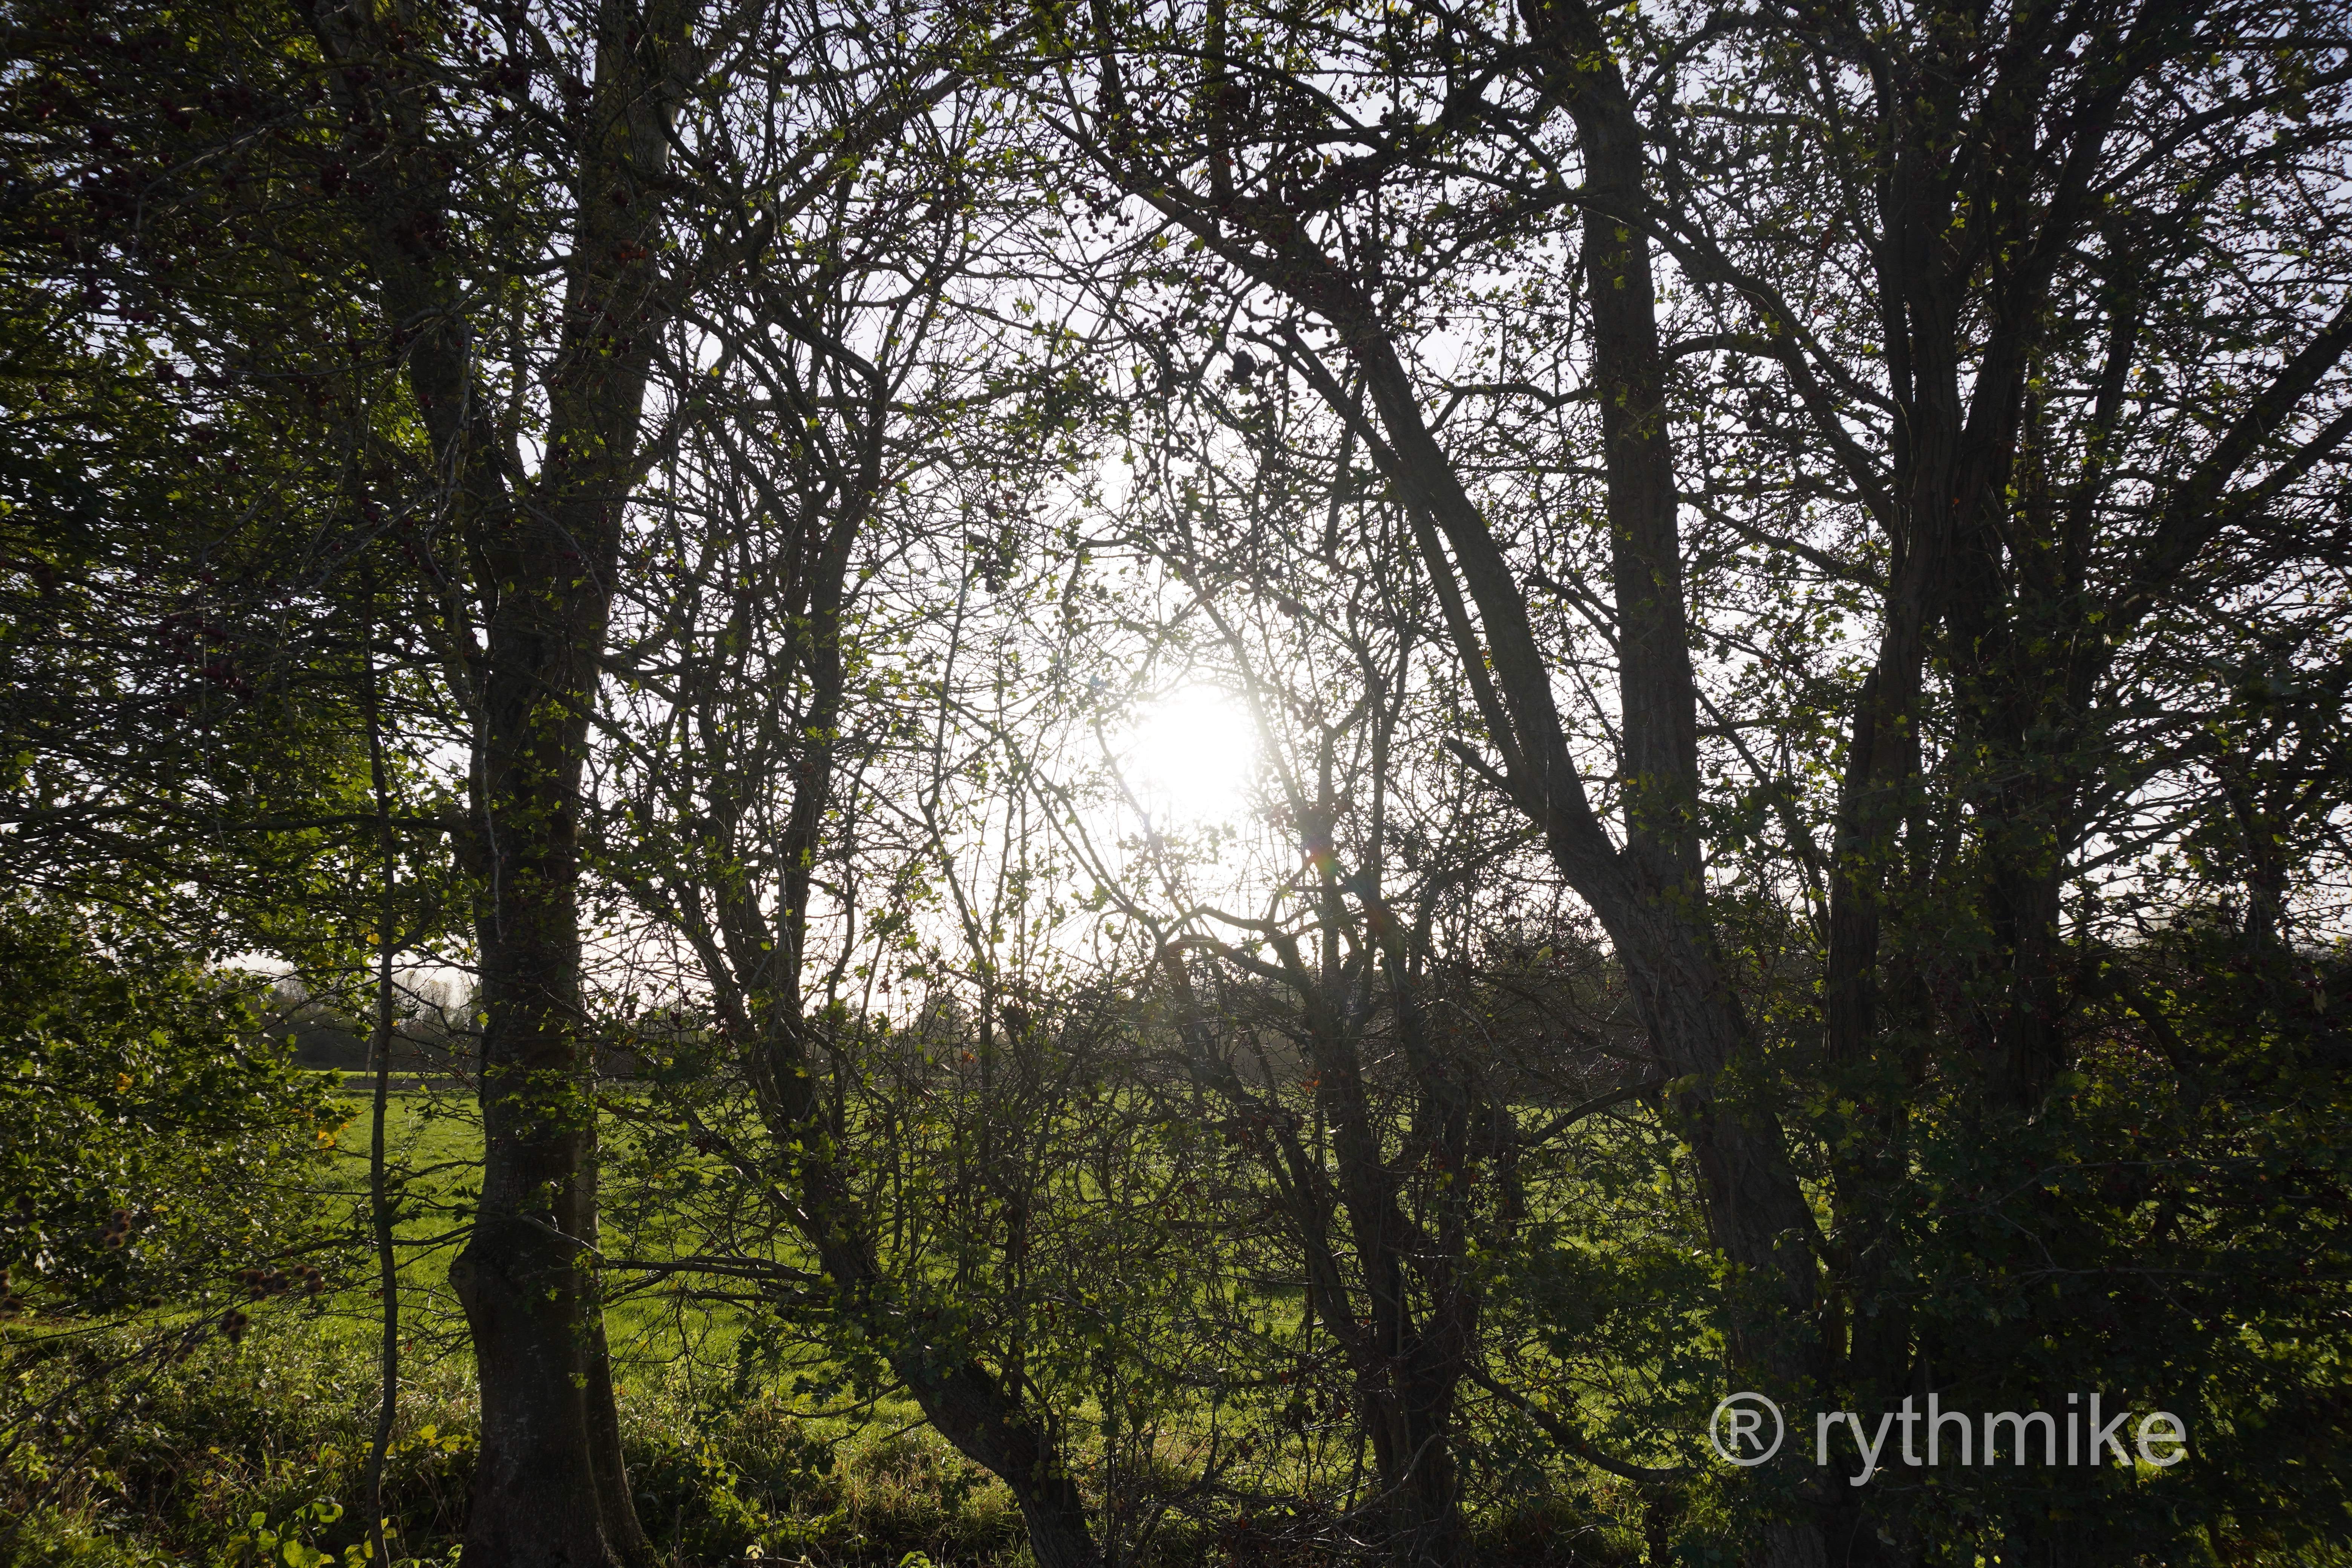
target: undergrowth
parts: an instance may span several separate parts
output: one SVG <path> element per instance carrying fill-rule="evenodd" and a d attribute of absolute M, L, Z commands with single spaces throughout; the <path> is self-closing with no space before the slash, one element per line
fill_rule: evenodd
<path fill-rule="evenodd" d="M 362 1477 L 376 1410 L 371 1352 L 332 1321 L 278 1321 L 233 1346 L 215 1338 L 144 1382 L 112 1380 L 67 1402 L 52 1422 L 21 1426 L 0 1444 L 0 1563 L 16 1568 L 135 1568 L 163 1563 L 307 1568 L 363 1561 Z M 709 1404 L 680 1372 L 637 1375 L 621 1395 L 625 1448 L 640 1517 L 663 1555 L 682 1566 L 781 1560 L 826 1568 L 896 1565 L 916 1553 L 947 1568 L 1025 1563 L 1018 1511 L 1008 1491 L 919 1426 L 811 1418 L 773 1395 Z M 462 1531 L 476 1438 L 471 1371 L 461 1352 L 418 1365 L 405 1380 L 383 1495 L 394 1559 L 425 1568 L 452 1562 Z M 20 1339 L 8 1415 L 70 1385 L 125 1346 L 95 1334 L 27 1355 Z"/>

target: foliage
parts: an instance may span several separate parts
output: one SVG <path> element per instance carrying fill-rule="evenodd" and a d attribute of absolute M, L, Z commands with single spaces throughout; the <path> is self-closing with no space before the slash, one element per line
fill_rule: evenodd
<path fill-rule="evenodd" d="M 259 1321 L 241 1346 L 215 1342 L 161 1374 L 135 1415 L 113 1425 L 67 1484 L 41 1496 L 20 1469 L 10 1474 L 14 1533 L 0 1539 L 0 1562 L 44 1568 L 75 1563 L 286 1563 L 286 1542 L 341 1565 L 361 1550 L 360 1483 L 369 1438 L 371 1349 L 347 1321 L 297 1316 Z M 1003 1490 L 988 1487 L 927 1434 L 856 1429 L 795 1413 L 789 1400 L 705 1401 L 683 1379 L 649 1368 L 625 1402 L 625 1436 L 644 1512 L 689 1562 L 737 1561 L 756 1545 L 763 1556 L 846 1565 L 894 1564 L 910 1552 L 927 1552 L 943 1563 L 1008 1562 L 1016 1528 Z M 386 1496 L 396 1562 L 446 1563 L 462 1531 L 474 1439 L 472 1388 L 460 1363 L 446 1356 L 416 1367 L 388 1461 Z M 79 1413 L 94 1420 L 105 1407 L 85 1389 Z"/>
<path fill-rule="evenodd" d="M 2328 1563 L 2352 1541 L 2345 1405 L 2352 789 L 2346 458 L 2352 446 L 2352 42 L 2339 8 L 2285 0 L 1962 7 L 1120 0 L 1075 6 L 100 2 L 0 11 L 0 979 L 34 1000 L 0 1027 L 19 1551 L 347 1558 L 361 1536 L 358 1422 L 383 1398 L 404 1551 L 866 1561 L 1032 1556 L 1044 1568 L 1182 1562 L 1476 1561 Z M 457 1055 L 483 1101 L 479 1182 L 388 1172 L 408 1284 L 380 1302 L 304 1268 L 353 1228 L 325 1100 L 253 1037 L 242 958 L 262 954 L 352 1018 L 372 960 L 471 971 Z M 2187 1422 L 2179 1468 L 1886 1468 L 1866 1487 L 1810 1458 L 1813 1411 L 2054 1409 L 2084 1392 Z M 1190 816 L 1136 770 L 1155 712 L 1222 711 L 1240 795 Z M 1754 1472 L 1713 1462 L 1706 1418 L 1734 1387 L 1783 1400 L 1790 1452 Z M 449 1254 L 482 1380 L 396 1373 L 461 1333 L 424 1260 Z M 408 1311 L 373 1384 L 324 1309 Z M 220 1291 L 318 1300 L 268 1342 Z"/>
<path fill-rule="evenodd" d="M 100 1319 L 223 1297 L 234 1270 L 268 1271 L 269 1293 L 319 1294 L 326 1282 L 302 1257 L 324 1242 L 309 1193 L 334 1149 L 344 1121 L 319 1077 L 293 1070 L 278 1047 L 258 1036 L 257 987 L 247 979 L 208 972 L 133 926 L 102 948 L 86 917 L 20 897 L 0 907 L 0 984 L 15 1000 L 0 1037 L 0 1244 L 9 1273 L 8 1310 L 37 1338 L 39 1321 Z"/>

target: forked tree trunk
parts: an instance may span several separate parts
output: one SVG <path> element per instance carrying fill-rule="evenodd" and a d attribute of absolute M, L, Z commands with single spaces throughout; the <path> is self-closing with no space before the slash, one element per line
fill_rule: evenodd
<path fill-rule="evenodd" d="M 657 256 L 671 121 L 698 68 L 691 58 L 695 0 L 607 1 L 595 13 L 594 80 L 568 151 L 573 197 L 562 342 L 545 379 L 547 459 L 535 483 L 515 470 L 475 361 L 466 282 L 448 247 L 448 174 L 431 122 L 433 72 L 389 16 L 354 0 L 312 0 L 310 17 L 352 129 L 349 149 L 368 177 L 353 181 L 392 342 L 406 343 L 404 369 L 471 561 L 488 635 L 475 654 L 473 801 L 466 854 L 480 881 L 476 921 L 487 1025 L 483 1047 L 484 1170 L 476 1226 L 450 1272 L 474 1336 L 481 1393 L 481 1441 L 467 1537 L 467 1561 L 499 1568 L 592 1568 L 653 1561 L 623 1468 L 610 1368 L 590 1258 L 595 1239 L 593 1090 L 582 1004 L 577 834 L 584 743 L 614 592 L 623 510 L 641 470 L 639 427 L 655 337 L 667 320 Z"/>

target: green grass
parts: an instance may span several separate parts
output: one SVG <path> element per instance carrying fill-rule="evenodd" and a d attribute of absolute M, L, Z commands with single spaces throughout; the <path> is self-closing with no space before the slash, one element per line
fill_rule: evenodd
<path fill-rule="evenodd" d="M 133 1568 L 184 1563 L 230 1567 L 345 1559 L 362 1539 L 362 1482 L 377 1405 L 378 1307 L 371 1251 L 353 1248 L 339 1290 L 314 1305 L 285 1300 L 256 1303 L 243 1343 L 209 1339 L 186 1362 L 164 1368 L 131 1405 L 95 1385 L 78 1403 L 73 1424 L 100 1439 L 79 1458 L 28 1447 L 0 1470 L 0 1564 L 9 1568 Z M 848 1419 L 771 1390 L 734 1395 L 726 1367 L 740 1328 L 733 1314 L 649 1294 L 623 1301 L 608 1313 L 626 1458 L 642 1521 L 670 1562 L 682 1565 L 744 1562 L 748 1552 L 828 1568 L 879 1568 L 920 1552 L 940 1564 L 1010 1568 L 1026 1556 L 1013 1497 L 894 1405 Z M 403 1349 L 400 1405 L 385 1491 L 399 1556 L 424 1566 L 451 1561 L 474 1458 L 477 1398 L 462 1315 L 446 1279 L 479 1184 L 480 1131 L 469 1103 L 446 1094 L 403 1092 L 388 1102 L 387 1163 L 404 1194 L 399 1273 Z M 328 1227 L 365 1236 L 369 1104 L 353 1096 L 321 1199 Z M 136 1331 L 94 1332 L 74 1353 L 49 1358 L 26 1375 L 58 1388 Z"/>
<path fill-rule="evenodd" d="M 362 1540 L 361 1485 L 375 1407 L 371 1342 L 349 1322 L 299 1314 L 261 1314 L 241 1347 L 215 1342 L 162 1379 L 141 1405 L 37 1502 L 21 1474 L 0 1505 L 0 1561 L 16 1568 L 144 1568 L 150 1563 L 260 1564 L 267 1531 L 341 1560 Z M 1018 1518 L 1009 1491 L 972 1470 L 929 1434 L 812 1418 L 774 1396 L 716 1403 L 676 1370 L 641 1381 L 623 1402 L 624 1443 L 642 1519 L 670 1561 L 683 1565 L 740 1562 L 753 1546 L 766 1558 L 804 1558 L 817 1568 L 871 1568 L 922 1552 L 940 1563 L 1010 1568 L 1022 1554 Z M 462 1522 L 474 1448 L 474 1388 L 462 1352 L 417 1358 L 406 1368 L 385 1496 L 400 1553 L 425 1564 L 447 1562 Z"/>
<path fill-rule="evenodd" d="M 734 1308 L 704 1306 L 659 1288 L 619 1300 L 607 1313 L 631 1482 L 645 1527 L 676 1564 L 741 1563 L 749 1552 L 825 1568 L 896 1564 L 918 1552 L 943 1568 L 1016 1568 L 1028 1555 L 1010 1492 L 957 1456 L 900 1400 L 846 1413 L 793 1394 L 790 1367 L 738 1384 L 732 1364 L 745 1325 Z M 105 1439 L 69 1478 L 0 1473 L 0 1514 L 23 1517 L 0 1528 L 0 1565 L 192 1563 L 246 1568 L 278 1536 L 340 1556 L 362 1538 L 359 1487 L 374 1415 L 378 1321 L 372 1255 L 361 1245 L 349 1251 L 341 1290 L 314 1307 L 285 1300 L 258 1304 L 243 1346 L 214 1341 L 161 1379 L 134 1413 L 109 1428 L 95 1404 L 88 1414 Z M 421 1564 L 446 1561 L 461 1526 L 474 1454 L 476 1397 L 463 1319 L 446 1279 L 479 1184 L 480 1131 L 468 1099 L 413 1089 L 391 1097 L 387 1125 L 388 1161 L 404 1191 L 400 1263 L 403 1354 L 401 1408 L 386 1496 L 404 1552 Z M 1540 1486 L 1501 1512 L 1473 1517 L 1482 1563 L 1622 1562 L 1624 1527 L 1566 1495 Z M 1156 1540 L 1150 1561 L 1162 1565 L 1276 1559 L 1281 1513 L 1232 1528 L 1175 1520 Z M 364 1237 L 369 1103 L 353 1092 L 324 1200 L 329 1226 Z M 1268 1426 L 1255 1482 L 1271 1496 L 1316 1491 L 1286 1439 Z M 1069 1436 L 1082 1477 L 1098 1469 L 1097 1408 L 1082 1399 Z M 1181 1483 L 1195 1415 L 1171 1409 L 1164 1433 L 1170 1480 Z M 1277 1338 L 1297 1315 L 1297 1292 L 1270 1288 L 1255 1307 Z M 620 1256 L 633 1239 L 608 1226 L 606 1249 Z M 607 1147 L 625 1151 L 626 1131 L 614 1127 Z"/>
<path fill-rule="evenodd" d="M 387 1100 L 386 1163 L 402 1202 L 402 1217 L 396 1226 L 403 1312 L 427 1336 L 446 1337 L 461 1328 L 446 1278 L 478 1193 L 482 1140 L 478 1117 L 469 1099 L 445 1092 L 396 1091 Z M 735 1308 L 692 1303 L 667 1292 L 625 1294 L 607 1310 L 606 1326 L 623 1392 L 688 1356 L 716 1365 L 731 1361 L 742 1328 Z M 371 1104 L 356 1093 L 343 1103 L 352 1116 L 339 1138 L 339 1161 L 331 1215 L 347 1220 L 356 1233 L 365 1232 Z M 635 1239 L 608 1220 L 601 1240 L 614 1257 L 627 1254 Z M 625 1144 L 626 1130 L 609 1121 L 602 1136 L 615 1152 Z"/>

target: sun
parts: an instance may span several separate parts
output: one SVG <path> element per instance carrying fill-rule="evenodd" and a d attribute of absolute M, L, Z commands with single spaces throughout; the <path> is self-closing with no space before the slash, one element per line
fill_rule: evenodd
<path fill-rule="evenodd" d="M 1209 687 L 1186 686 L 1160 697 L 1136 712 L 1118 763 L 1128 787 L 1156 824 L 1200 823 L 1227 820 L 1239 814 L 1253 771 L 1257 747 L 1254 722 L 1246 708 L 1234 695 Z"/>

